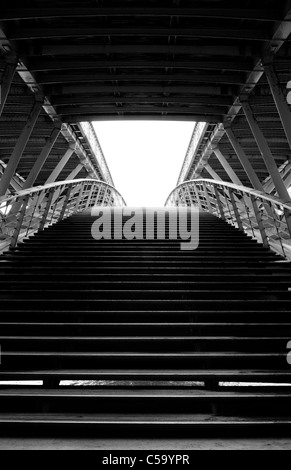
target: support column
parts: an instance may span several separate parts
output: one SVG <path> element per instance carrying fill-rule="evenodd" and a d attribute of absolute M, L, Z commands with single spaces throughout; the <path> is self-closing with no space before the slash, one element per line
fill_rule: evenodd
<path fill-rule="evenodd" d="M 0 116 L 1 116 L 8 96 L 13 79 L 16 70 L 17 64 L 17 58 L 13 58 L 9 60 L 8 58 L 2 77 L 1 82 L 1 90 L 0 109 Z"/>
<path fill-rule="evenodd" d="M 222 181 L 221 180 L 220 176 L 213 170 L 213 168 L 208 164 L 204 166 L 206 167 L 205 168 L 210 175 L 211 175 L 214 180 Z"/>
<path fill-rule="evenodd" d="M 213 146 L 212 149 L 218 159 L 225 170 L 229 177 L 233 183 L 238 185 L 242 185 L 242 183 L 226 159 L 223 155 L 218 146 Z"/>
<path fill-rule="evenodd" d="M 45 183 L 46 184 L 54 183 L 67 163 L 73 154 L 74 152 L 74 147 L 69 147 L 66 152 L 61 159 L 58 164 L 53 171 Z"/>
<path fill-rule="evenodd" d="M 41 152 L 27 178 L 24 184 L 22 189 L 26 189 L 32 187 L 45 162 L 47 159 L 60 133 L 61 129 L 61 125 L 59 122 L 54 128 L 44 147 Z"/>
<path fill-rule="evenodd" d="M 274 183 L 277 192 L 282 202 L 290 202 L 290 197 L 285 185 L 282 179 L 275 160 L 272 154 L 267 141 L 262 132 L 253 114 L 252 110 L 248 101 L 241 101 L 241 104 L 246 117 L 259 149 L 271 177 Z"/>
<path fill-rule="evenodd" d="M 80 163 L 68 176 L 66 179 L 68 181 L 75 179 L 75 178 L 82 169 L 84 168 L 82 164 Z"/>
<path fill-rule="evenodd" d="M 9 187 L 10 182 L 13 177 L 15 173 L 20 160 L 30 137 L 38 118 L 42 108 L 43 102 L 43 97 L 37 97 L 27 121 L 27 122 L 10 157 L 9 161 L 6 168 L 0 181 L 0 197 L 5 195 Z"/>
<path fill-rule="evenodd" d="M 256 190 L 264 192 L 264 188 L 250 162 L 244 150 L 238 141 L 234 134 L 232 129 L 226 126 L 225 129 L 228 138 L 234 150 L 244 169 L 252 185 Z"/>
<path fill-rule="evenodd" d="M 291 150 L 291 115 L 290 110 L 285 97 L 281 88 L 279 80 L 274 67 L 273 63 L 263 64 L 264 69 L 271 91 L 272 95 L 278 111 L 289 145 Z"/>

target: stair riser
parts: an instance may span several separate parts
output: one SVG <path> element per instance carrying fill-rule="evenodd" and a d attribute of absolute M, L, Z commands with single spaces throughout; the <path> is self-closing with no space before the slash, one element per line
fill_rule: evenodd
<path fill-rule="evenodd" d="M 162 358 L 161 354 L 154 356 L 137 357 L 137 355 L 127 356 L 123 356 L 119 354 L 111 357 L 105 356 L 99 358 L 89 353 L 85 357 L 77 353 L 70 356 L 69 357 L 61 353 L 54 356 L 46 355 L 40 353 L 35 356 L 27 355 L 24 351 L 14 356 L 8 356 L 3 350 L 2 357 L 1 371 L 8 371 L 9 369 L 26 370 L 29 366 L 29 370 L 58 369 L 62 369 L 66 368 L 73 369 L 102 369 L 106 368 L 115 369 L 126 369 L 130 368 L 141 369 L 154 369 L 156 370 L 174 368 L 193 368 L 201 370 L 206 369 L 248 369 L 279 370 L 290 371 L 290 365 L 287 365 L 286 354 L 276 355 L 270 355 L 263 357 L 246 354 L 241 357 L 236 354 L 228 356 L 211 355 L 212 357 L 201 354 L 196 356 L 191 356 L 183 355 L 179 357 L 174 354 Z"/>
<path fill-rule="evenodd" d="M 85 311 L 67 310 L 63 311 L 35 309 L 36 310 L 18 311 L 13 310 L 13 306 L 10 306 L 11 310 L 6 309 L 1 312 L 1 322 L 37 322 L 52 323 L 62 322 L 66 323 L 75 322 L 82 324 L 97 322 L 101 323 L 112 322 L 116 323 L 141 322 L 141 323 L 148 322 L 154 323 L 167 322 L 188 323 L 199 322 L 219 322 L 223 323 L 227 322 L 240 323 L 252 322 L 271 323 L 278 322 L 289 323 L 290 319 L 290 311 L 264 311 L 255 311 L 252 309 L 248 311 L 235 310 L 223 311 L 217 311 L 201 310 L 196 313 L 189 311 L 172 311 L 166 310 L 156 311 L 132 310 L 132 312 L 119 310 L 120 311 L 104 310 L 98 311 L 94 310 L 90 311 Z"/>
<path fill-rule="evenodd" d="M 153 413 L 171 413 L 175 408 L 175 413 L 180 413 L 187 414 L 191 409 L 191 413 L 204 414 L 209 414 L 214 413 L 232 416 L 234 414 L 238 417 L 270 416 L 284 417 L 290 405 L 290 397 L 282 398 L 271 398 L 265 397 L 261 398 L 214 399 L 209 398 L 205 399 L 178 398 L 172 399 L 168 397 L 158 398 L 149 395 L 147 398 L 105 398 L 95 397 L 77 398 L 66 397 L 65 399 L 59 398 L 48 398 L 40 399 L 36 397 L 29 397 L 25 398 L 21 397 L 9 398 L 1 396 L 0 407 L 0 413 L 7 413 L 11 412 L 18 413 L 109 413 Z"/>
<path fill-rule="evenodd" d="M 220 306 L 224 307 L 222 303 L 227 298 L 227 302 L 236 301 L 241 301 L 242 307 L 253 301 L 274 301 L 278 300 L 287 302 L 286 306 L 291 305 L 291 292 L 277 291 L 270 292 L 253 290 L 247 292 L 247 301 L 244 291 L 220 290 L 216 291 L 212 290 L 191 291 L 177 290 L 153 290 L 144 288 L 143 290 L 106 290 L 87 291 L 74 289 L 73 293 L 71 290 L 32 290 L 32 288 L 27 290 L 9 290 L 6 292 L 0 292 L 0 299 L 4 309 L 9 300 L 17 301 L 26 300 L 26 308 L 34 305 L 40 300 L 44 300 L 50 303 L 60 301 L 60 306 L 70 305 L 74 301 L 84 301 L 84 306 L 89 304 L 97 306 L 108 300 L 107 304 L 115 302 L 128 303 L 129 310 L 138 302 L 144 300 L 145 306 L 150 302 L 156 301 L 158 306 L 171 300 L 176 304 L 181 303 L 186 304 L 190 302 L 194 308 L 193 302 L 195 301 L 195 307 L 200 301 L 210 303 L 212 298 L 214 302 L 220 302 Z"/>
<path fill-rule="evenodd" d="M 252 337 L 269 336 L 269 337 L 276 336 L 284 337 L 289 331 L 291 341 L 291 328 L 290 324 L 286 326 L 277 324 L 264 327 L 263 323 L 257 326 L 248 325 L 244 326 L 239 325 L 225 326 L 224 324 L 215 326 L 206 324 L 202 326 L 191 325 L 185 326 L 177 324 L 173 325 L 156 326 L 153 324 L 148 326 L 140 325 L 130 326 L 123 324 L 116 326 L 104 326 L 96 324 L 87 326 L 83 323 L 71 325 L 52 325 L 48 324 L 35 326 L 23 323 L 19 325 L 11 323 L 8 326 L 2 323 L 0 326 L 1 335 L 6 336 L 69 336 L 128 336 L 149 336 L 153 335 L 182 336 L 218 336 L 220 335 L 241 337 L 248 336 Z"/>
<path fill-rule="evenodd" d="M 38 338 L 32 337 L 26 340 L 21 338 L 12 339 L 0 338 L 0 344 L 4 352 L 15 351 L 32 352 L 36 351 L 49 352 L 109 352 L 139 352 L 143 353 L 152 352 L 156 353 L 189 352 L 224 352 L 233 351 L 240 352 L 285 353 L 290 336 L 285 338 L 246 338 L 235 337 L 227 339 L 223 339 L 222 337 L 196 339 L 189 337 L 182 340 L 178 340 L 173 338 L 165 339 L 161 338 L 153 339 L 148 339 L 142 338 L 136 339 L 132 338 L 128 339 L 118 338 L 114 339 L 100 338 L 96 339 L 90 338 L 85 339 L 79 338 L 74 339 L 67 337 L 60 339 L 47 339 L 44 337 Z"/>
<path fill-rule="evenodd" d="M 23 312 L 29 311 L 42 310 L 44 307 L 43 302 L 47 305 L 45 308 L 57 311 L 76 309 L 92 311 L 109 310 L 130 311 L 142 311 L 145 309 L 158 311 L 163 310 L 174 311 L 178 309 L 195 313 L 196 310 L 211 310 L 215 309 L 219 310 L 238 311 L 244 310 L 246 311 L 253 310 L 264 311 L 268 303 L 268 308 L 283 309 L 290 312 L 291 304 L 291 300 L 275 300 L 262 295 L 260 300 L 249 300 L 235 299 L 231 300 L 225 299 L 201 300 L 203 299 L 192 300 L 174 300 L 176 299 L 161 300 L 155 299 L 150 301 L 146 298 L 129 300 L 131 299 L 110 299 L 109 295 L 106 300 L 88 300 L 85 295 L 83 300 L 79 299 L 73 300 L 53 299 L 43 296 L 36 300 L 28 299 L 25 302 L 23 298 L 17 299 L 14 295 L 9 299 L 7 294 L 6 299 L 1 299 L 1 305 L 2 309 L 7 311 L 22 308 Z"/>
<path fill-rule="evenodd" d="M 11 279 L 8 282 L 5 276 L 0 276 L 1 288 L 7 292 L 25 291 L 25 292 L 38 290 L 47 291 L 65 291 L 70 289 L 74 291 L 86 290 L 86 294 L 90 290 L 98 295 L 98 292 L 105 290 L 122 290 L 126 291 L 135 290 L 155 290 L 159 289 L 165 292 L 167 289 L 180 290 L 193 290 L 193 292 L 202 290 L 209 291 L 217 291 L 226 289 L 230 291 L 259 291 L 264 292 L 288 290 L 291 285 L 291 281 L 278 280 L 270 282 L 263 282 L 258 279 L 254 279 L 253 282 L 239 281 L 241 282 L 233 282 L 231 277 L 223 282 L 217 282 L 211 281 L 205 282 L 199 281 L 191 282 L 190 279 L 184 279 L 184 283 L 181 277 L 175 281 L 163 280 L 149 281 L 147 277 L 141 276 L 143 280 L 133 281 L 133 277 L 128 279 L 114 277 L 110 277 L 110 282 L 103 281 L 102 277 L 94 282 L 90 281 L 78 281 L 73 278 L 71 281 L 61 282 L 62 278 L 56 281 L 55 276 L 53 280 L 48 276 L 46 280 L 35 279 L 35 276 L 25 276 L 26 281 L 19 281 Z"/>

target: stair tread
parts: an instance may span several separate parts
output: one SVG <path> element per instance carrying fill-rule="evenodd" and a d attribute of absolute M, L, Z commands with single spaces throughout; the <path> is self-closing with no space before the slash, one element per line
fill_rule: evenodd
<path fill-rule="evenodd" d="M 29 414 L 27 413 L 0 413 L 0 423 L 34 423 L 38 424 L 45 423 L 67 423 L 71 424 L 75 423 L 118 424 L 159 424 L 163 425 L 178 424 L 182 424 L 189 425 L 193 424 L 200 425 L 218 425 L 220 424 L 233 426 L 241 424 L 250 425 L 259 425 L 279 423 L 291 425 L 291 419 L 289 416 L 279 419 L 275 418 L 261 417 L 250 418 L 239 416 L 223 416 L 208 414 L 193 414 L 189 413 L 177 414 L 149 414 L 145 413 L 137 414 L 129 414 L 121 413 L 107 414 L 63 413 Z"/>
<path fill-rule="evenodd" d="M 121 369 L 117 371 L 114 369 L 83 369 L 79 370 L 73 369 L 40 370 L 24 371 L 0 371 L 0 379 L 2 375 L 19 376 L 50 376 L 54 375 L 58 376 L 75 375 L 77 376 L 84 375 L 93 377 L 105 375 L 119 376 L 136 375 L 142 376 L 155 375 L 159 377 L 165 375 L 173 375 L 177 376 L 181 375 L 210 377 L 215 376 L 227 376 L 231 377 L 236 376 L 247 377 L 256 375 L 257 376 L 268 377 L 271 375 L 275 377 L 284 375 L 291 378 L 291 370 L 249 370 L 251 369 L 245 370 L 241 369 L 237 370 L 232 369 L 228 370 L 210 369 L 206 370 L 184 369 L 169 369 L 163 368 L 162 370 L 150 369 Z"/>
<path fill-rule="evenodd" d="M 244 341 L 257 341 L 272 340 L 276 341 L 280 340 L 289 342 L 291 336 L 264 336 L 260 337 L 240 336 L 189 336 L 58 336 L 27 336 L 23 335 L 11 336 L 0 336 L 0 341 L 11 340 L 20 341 L 61 341 L 59 342 L 68 341 L 78 341 L 82 342 L 89 341 L 98 341 L 102 342 L 107 341 L 115 341 L 119 342 L 126 341 L 189 341 L 191 342 L 200 340 L 207 341 L 237 341 L 235 340 Z"/>
<path fill-rule="evenodd" d="M 258 399 L 271 398 L 279 399 L 286 398 L 290 399 L 291 395 L 291 389 L 289 393 L 280 391 L 275 393 L 270 391 L 262 392 L 230 391 L 212 391 L 200 389 L 166 389 L 153 389 L 149 390 L 137 389 L 95 389 L 82 389 L 78 387 L 73 389 L 38 389 L 0 389 L 0 397 L 57 397 L 64 398 L 68 397 L 83 398 L 113 398 L 120 399 L 124 397 L 135 398 L 177 398 L 210 399 L 208 398 L 225 399 L 247 399 L 254 398 Z"/>
<path fill-rule="evenodd" d="M 291 323 L 268 323 L 270 322 L 262 323 L 247 322 L 243 323 L 209 322 L 203 322 L 205 323 L 197 322 L 167 322 L 147 323 L 143 322 L 137 323 L 130 322 L 118 323 L 111 322 L 107 323 L 96 322 L 94 323 L 90 322 L 86 323 L 78 322 L 18 322 L 20 321 L 13 322 L 0 322 L 0 326 L 57 326 L 73 326 L 80 327 L 84 326 L 109 327 L 175 327 L 191 327 L 189 328 L 198 327 L 247 327 L 275 327 L 286 328 L 291 327 Z"/>
<path fill-rule="evenodd" d="M 190 252 L 180 251 L 181 240 L 119 240 L 95 241 L 91 235 L 92 218 L 89 210 L 87 215 L 76 216 L 46 229 L 0 259 L 1 301 L 0 342 L 2 346 L 2 367 L 0 371 L 0 396 L 3 401 L 0 425 L 4 431 L 27 425 L 36 430 L 72 426 L 97 427 L 123 426 L 135 429 L 161 425 L 168 429 L 198 427 L 225 426 L 249 429 L 258 426 L 272 430 L 276 425 L 291 427 L 291 415 L 287 406 L 291 395 L 291 370 L 286 362 L 287 345 L 291 337 L 291 322 L 289 318 L 291 302 L 290 263 L 212 215 L 201 214 L 200 236 L 201 243 L 197 250 Z M 96 387 L 75 387 L 64 383 L 58 388 L 58 381 L 96 381 Z M 242 383 L 243 387 L 215 387 L 219 382 Z M 28 381 L 42 381 L 43 385 L 12 384 Z M 188 399 L 197 402 L 197 407 L 188 407 Z M 246 387 L 249 382 L 257 386 Z"/>
<path fill-rule="evenodd" d="M 57 356 L 72 357 L 76 356 L 79 357 L 131 357 L 135 358 L 140 357 L 147 357 L 158 358 L 162 357 L 175 358 L 187 358 L 224 357 L 239 357 L 243 358 L 248 357 L 261 357 L 265 358 L 282 357 L 286 357 L 286 353 L 270 352 L 261 353 L 253 352 L 235 352 L 237 351 L 229 352 L 230 351 L 222 352 L 214 352 L 210 351 L 204 352 L 171 352 L 167 353 L 163 352 L 142 352 L 138 351 L 132 352 L 117 351 L 111 352 L 83 352 L 75 351 L 77 352 L 62 351 L 58 352 L 50 351 L 2 351 L 2 357 L 17 356 L 34 356 L 38 357 L 40 356 L 59 357 Z"/>

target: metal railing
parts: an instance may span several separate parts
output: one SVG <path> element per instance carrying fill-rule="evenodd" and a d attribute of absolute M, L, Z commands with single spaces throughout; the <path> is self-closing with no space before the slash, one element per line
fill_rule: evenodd
<path fill-rule="evenodd" d="M 199 179 L 185 182 L 176 187 L 169 196 L 166 202 L 165 206 L 189 206 L 193 205 L 198 206 L 202 211 L 206 211 L 222 219 L 256 239 L 266 247 L 271 249 L 281 255 L 286 259 L 291 260 L 291 204 L 286 204 L 282 202 L 277 198 L 261 192 L 242 186 L 209 179 Z"/>
<path fill-rule="evenodd" d="M 75 213 L 81 212 L 94 206 L 125 206 L 126 204 L 119 192 L 112 186 L 102 181 L 91 179 L 77 179 L 79 180 L 65 181 L 32 188 L 19 192 L 14 195 L 4 199 L 0 199 L 0 253 L 9 248 L 14 248 L 19 241 Z"/>

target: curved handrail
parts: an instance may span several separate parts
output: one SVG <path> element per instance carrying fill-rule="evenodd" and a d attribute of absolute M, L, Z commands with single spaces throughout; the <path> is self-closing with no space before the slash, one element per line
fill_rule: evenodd
<path fill-rule="evenodd" d="M 66 184 L 68 185 L 77 183 L 76 184 L 84 182 L 92 182 L 99 183 L 108 187 L 114 191 L 119 195 L 122 200 L 124 205 L 127 206 L 122 196 L 118 190 L 113 186 L 101 180 L 95 179 L 77 179 L 51 183 L 41 186 L 36 186 L 29 188 L 25 190 L 21 190 L 8 197 L 0 198 L 0 204 L 10 200 L 15 199 L 22 197 L 42 191 L 53 188 L 57 188 Z"/>
<path fill-rule="evenodd" d="M 168 197 L 165 204 L 166 207 L 168 201 L 172 194 L 174 192 L 181 187 L 186 184 L 199 183 L 211 183 L 233 189 L 238 191 L 242 191 L 250 195 L 257 196 L 268 202 L 279 204 L 283 207 L 287 209 L 291 209 L 291 202 L 289 203 L 282 202 L 282 200 L 276 197 L 271 195 L 242 185 L 238 185 L 218 180 L 210 179 L 204 179 L 198 178 L 200 179 L 188 180 L 183 182 L 176 186 L 172 191 Z"/>
<path fill-rule="evenodd" d="M 75 179 L 77 180 L 64 181 L 52 183 L 42 186 L 33 187 L 20 191 L 15 194 L 0 200 L 0 252 L 8 248 L 14 248 L 19 240 L 27 237 L 75 213 L 89 209 L 95 206 L 126 206 L 124 199 L 115 187 L 103 181 L 95 179 Z"/>
<path fill-rule="evenodd" d="M 209 179 L 196 179 L 181 183 L 171 192 L 166 201 L 165 206 L 194 205 L 199 206 L 202 211 L 207 211 L 219 217 L 255 238 L 265 246 L 282 255 L 287 259 L 291 261 L 291 203 L 282 201 L 278 198 L 251 188 L 226 182 Z"/>

